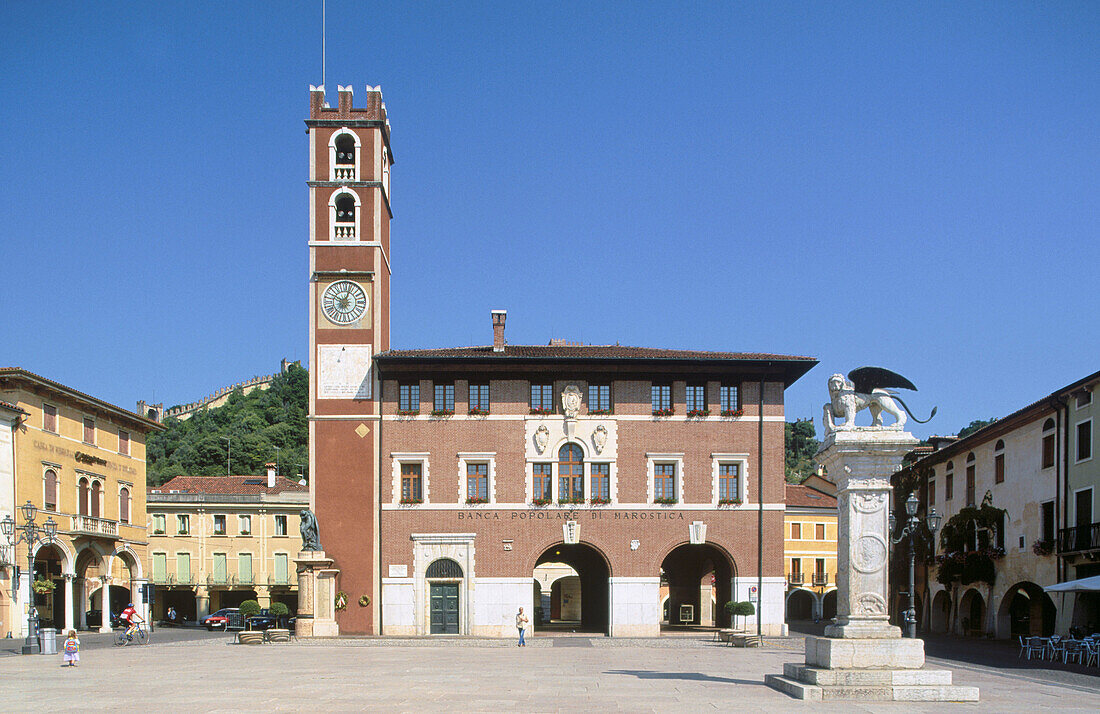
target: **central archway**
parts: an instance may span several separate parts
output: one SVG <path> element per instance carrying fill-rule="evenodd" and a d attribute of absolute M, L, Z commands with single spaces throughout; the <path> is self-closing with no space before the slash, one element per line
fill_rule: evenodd
<path fill-rule="evenodd" d="M 711 543 L 690 544 L 684 543 L 673 548 L 662 561 L 661 568 L 662 586 L 667 587 L 668 596 L 667 617 L 665 626 L 673 628 L 682 627 L 729 627 L 730 617 L 724 605 L 732 599 L 732 583 L 735 573 L 733 561 L 723 549 Z"/>
<path fill-rule="evenodd" d="M 550 595 L 552 614 L 559 616 L 556 620 L 543 611 L 544 606 L 537 600 L 535 604 L 541 617 L 531 617 L 531 623 L 535 630 L 550 631 L 583 632 L 608 634 L 609 617 L 609 593 L 610 567 L 604 555 L 596 548 L 585 543 L 569 545 L 563 543 L 548 547 L 536 560 L 535 567 L 561 563 L 564 577 L 554 581 Z"/>

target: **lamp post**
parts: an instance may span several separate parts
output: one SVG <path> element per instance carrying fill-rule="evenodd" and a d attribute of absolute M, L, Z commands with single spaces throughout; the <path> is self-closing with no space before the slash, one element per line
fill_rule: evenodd
<path fill-rule="evenodd" d="M 17 527 L 12 515 L 7 515 L 0 523 L 0 527 L 8 543 L 13 549 L 13 561 L 15 546 L 22 542 L 27 544 L 28 616 L 27 634 L 22 650 L 22 654 L 33 654 L 37 652 L 38 646 L 35 629 L 37 622 L 30 617 L 33 610 L 34 546 L 40 543 L 47 544 L 52 543 L 57 531 L 57 523 L 50 517 L 40 526 L 34 521 L 38 510 L 29 499 L 20 509 L 24 519 L 24 525 Z M 18 587 L 13 587 L 13 591 L 18 592 Z"/>
<path fill-rule="evenodd" d="M 918 535 L 920 529 L 921 521 L 916 515 L 920 501 L 915 494 L 911 493 L 905 502 L 905 509 L 907 517 L 902 524 L 901 530 L 896 538 L 891 537 L 892 543 L 896 545 L 908 539 L 909 557 L 908 600 L 908 608 L 904 614 L 904 633 L 907 638 L 916 638 L 915 581 L 915 539 Z M 925 520 L 925 524 L 931 536 L 931 541 L 934 545 L 935 534 L 940 525 L 941 517 L 932 506 Z M 897 520 L 892 510 L 889 515 L 889 530 L 892 535 L 897 525 Z M 923 532 L 919 535 L 924 538 Z"/>

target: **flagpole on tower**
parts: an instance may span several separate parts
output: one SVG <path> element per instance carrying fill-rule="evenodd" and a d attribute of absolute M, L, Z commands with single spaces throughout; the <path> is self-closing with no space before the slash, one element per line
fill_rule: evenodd
<path fill-rule="evenodd" d="M 323 88 L 325 84 L 326 54 L 326 34 L 325 30 L 326 20 L 326 0 L 322 0 L 322 80 L 321 84 Z"/>

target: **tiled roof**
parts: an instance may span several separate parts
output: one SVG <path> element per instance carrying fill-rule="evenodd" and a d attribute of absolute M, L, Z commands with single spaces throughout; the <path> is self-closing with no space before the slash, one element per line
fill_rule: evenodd
<path fill-rule="evenodd" d="M 836 498 L 801 485 L 786 484 L 786 506 L 834 509 L 838 506 Z"/>
<path fill-rule="evenodd" d="M 506 345 L 503 352 L 495 352 L 492 346 L 481 346 L 404 350 L 390 350 L 378 353 L 377 358 L 487 358 L 494 359 L 513 358 L 536 359 L 541 358 L 638 359 L 713 360 L 762 360 L 785 361 L 816 361 L 814 357 L 761 353 L 748 353 L 682 350 L 612 345 Z"/>
<path fill-rule="evenodd" d="M 15 404 L 0 400 L 0 407 L 2 407 L 19 413 L 26 414 L 28 413 L 17 405 Z"/>
<path fill-rule="evenodd" d="M 0 372 L 0 378 L 7 378 L 27 380 L 63 393 L 97 406 L 119 417 L 124 418 L 148 431 L 164 431 L 167 427 L 146 418 L 131 411 L 84 393 L 60 383 L 41 376 L 18 367 L 1 367 Z"/>
<path fill-rule="evenodd" d="M 234 475 L 230 476 L 202 477 L 196 476 L 177 476 L 160 486 L 148 488 L 148 493 L 155 494 L 183 493 L 198 494 L 247 495 L 266 494 L 270 495 L 291 492 L 309 492 L 308 486 L 285 478 L 276 478 L 275 488 L 267 488 L 266 476 Z"/>

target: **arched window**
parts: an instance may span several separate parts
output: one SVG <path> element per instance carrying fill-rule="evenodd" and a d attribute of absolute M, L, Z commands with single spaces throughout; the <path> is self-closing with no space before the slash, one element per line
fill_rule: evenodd
<path fill-rule="evenodd" d="M 953 462 L 949 461 L 946 465 L 945 470 L 945 500 L 951 500 L 953 497 Z"/>
<path fill-rule="evenodd" d="M 360 143 L 356 134 L 347 128 L 343 128 L 332 135 L 329 144 L 330 170 L 329 180 L 336 181 L 360 181 Z"/>
<path fill-rule="evenodd" d="M 56 472 L 50 469 L 45 472 L 44 479 L 44 509 L 48 511 L 57 511 L 57 490 L 58 482 Z"/>
<path fill-rule="evenodd" d="M 90 504 L 89 483 L 87 478 L 81 477 L 78 483 L 78 490 L 79 488 L 78 498 L 79 514 L 86 516 L 90 514 Z"/>
<path fill-rule="evenodd" d="M 102 485 L 100 481 L 96 480 L 92 482 L 90 505 L 90 515 L 97 518 L 101 516 Z"/>
<path fill-rule="evenodd" d="M 461 579 L 463 576 L 463 571 L 460 565 L 454 560 L 447 558 L 441 558 L 431 563 L 428 567 L 425 575 L 426 579 Z"/>
<path fill-rule="evenodd" d="M 971 506 L 975 505 L 976 460 L 974 453 L 970 452 L 966 459 L 966 505 Z"/>
<path fill-rule="evenodd" d="M 124 487 L 120 490 L 119 499 L 119 520 L 123 523 L 130 523 L 130 493 L 128 488 Z"/>
<path fill-rule="evenodd" d="M 994 452 L 994 467 L 995 483 L 1003 483 L 1005 479 L 1005 466 L 1004 451 L 1005 445 L 1003 440 L 998 440 L 995 445 Z"/>
<path fill-rule="evenodd" d="M 331 235 L 330 240 L 355 240 L 358 233 L 358 219 L 360 208 L 358 197 L 352 193 L 345 190 L 334 194 L 330 203 Z"/>
<path fill-rule="evenodd" d="M 1043 427 L 1041 463 L 1041 468 L 1052 468 L 1055 464 L 1055 431 L 1056 427 L 1054 419 L 1048 418 L 1044 423 Z"/>
<path fill-rule="evenodd" d="M 559 451 L 558 459 L 559 483 L 559 501 L 568 502 L 583 502 L 585 496 L 584 491 L 583 464 L 583 452 L 577 444 L 567 443 Z"/>

